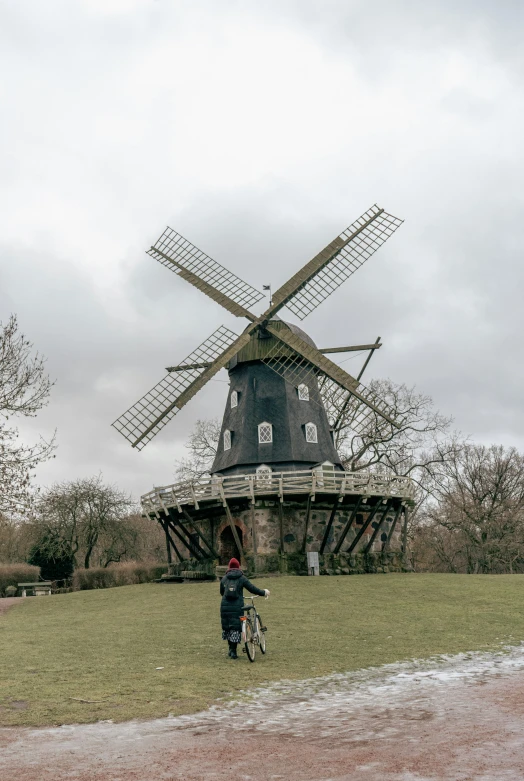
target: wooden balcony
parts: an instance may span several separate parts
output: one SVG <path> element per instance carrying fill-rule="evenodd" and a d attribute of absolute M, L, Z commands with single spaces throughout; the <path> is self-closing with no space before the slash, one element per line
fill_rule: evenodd
<path fill-rule="evenodd" d="M 225 506 L 227 501 L 233 499 L 246 499 L 255 502 L 257 498 L 278 499 L 283 502 L 288 498 L 309 497 L 312 501 L 321 496 L 380 496 L 386 498 L 397 498 L 409 502 L 414 499 L 415 488 L 411 478 L 396 476 L 381 476 L 367 472 L 333 472 L 305 470 L 293 472 L 284 472 L 259 475 L 255 474 L 205 478 L 189 482 L 182 482 L 155 488 L 140 498 L 144 515 L 157 516 L 159 512 L 167 512 L 171 508 L 182 512 L 182 508 L 204 509 L 207 504 L 213 505 L 219 503 Z"/>

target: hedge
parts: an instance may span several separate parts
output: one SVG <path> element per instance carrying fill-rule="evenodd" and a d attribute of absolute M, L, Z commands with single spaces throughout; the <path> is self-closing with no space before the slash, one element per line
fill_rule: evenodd
<path fill-rule="evenodd" d="M 99 567 L 86 569 L 77 569 L 73 575 L 73 591 L 81 590 L 98 589 L 152 582 L 158 579 L 167 571 L 167 567 L 156 563 L 125 562 L 111 565 L 106 568 Z"/>
<path fill-rule="evenodd" d="M 24 563 L 4 564 L 0 564 L 0 597 L 4 597 L 7 586 L 18 586 L 18 583 L 25 582 L 38 582 L 40 577 L 40 568 L 35 566 Z"/>

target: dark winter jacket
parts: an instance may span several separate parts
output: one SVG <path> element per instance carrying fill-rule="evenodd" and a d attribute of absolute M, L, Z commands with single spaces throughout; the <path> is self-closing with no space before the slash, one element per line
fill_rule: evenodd
<path fill-rule="evenodd" d="M 243 588 L 246 588 L 250 593 L 261 596 L 265 596 L 265 591 L 258 588 L 250 582 L 240 569 L 233 569 L 228 571 L 221 581 L 220 586 L 220 594 L 222 595 L 221 608 L 220 608 L 222 628 L 224 631 L 231 630 L 235 630 L 240 631 L 241 627 L 240 618 L 244 613 L 243 607 L 244 603 Z M 237 596 L 235 600 L 226 599 L 225 594 L 226 585 L 231 581 L 237 581 Z"/>

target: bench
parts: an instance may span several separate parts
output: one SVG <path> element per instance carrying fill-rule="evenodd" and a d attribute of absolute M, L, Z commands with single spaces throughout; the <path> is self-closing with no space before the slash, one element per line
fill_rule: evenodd
<path fill-rule="evenodd" d="M 32 596 L 36 596 L 51 595 L 52 582 L 48 581 L 42 581 L 34 583 L 18 583 L 18 589 L 21 593 L 21 597 Z"/>

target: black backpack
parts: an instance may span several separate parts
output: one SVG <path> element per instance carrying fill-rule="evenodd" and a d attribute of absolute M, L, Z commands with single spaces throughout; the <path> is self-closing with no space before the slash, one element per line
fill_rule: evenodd
<path fill-rule="evenodd" d="M 240 595 L 240 590 L 239 588 L 241 579 L 239 578 L 231 579 L 226 576 L 226 580 L 224 588 L 224 596 L 227 601 L 234 601 L 238 599 Z"/>

